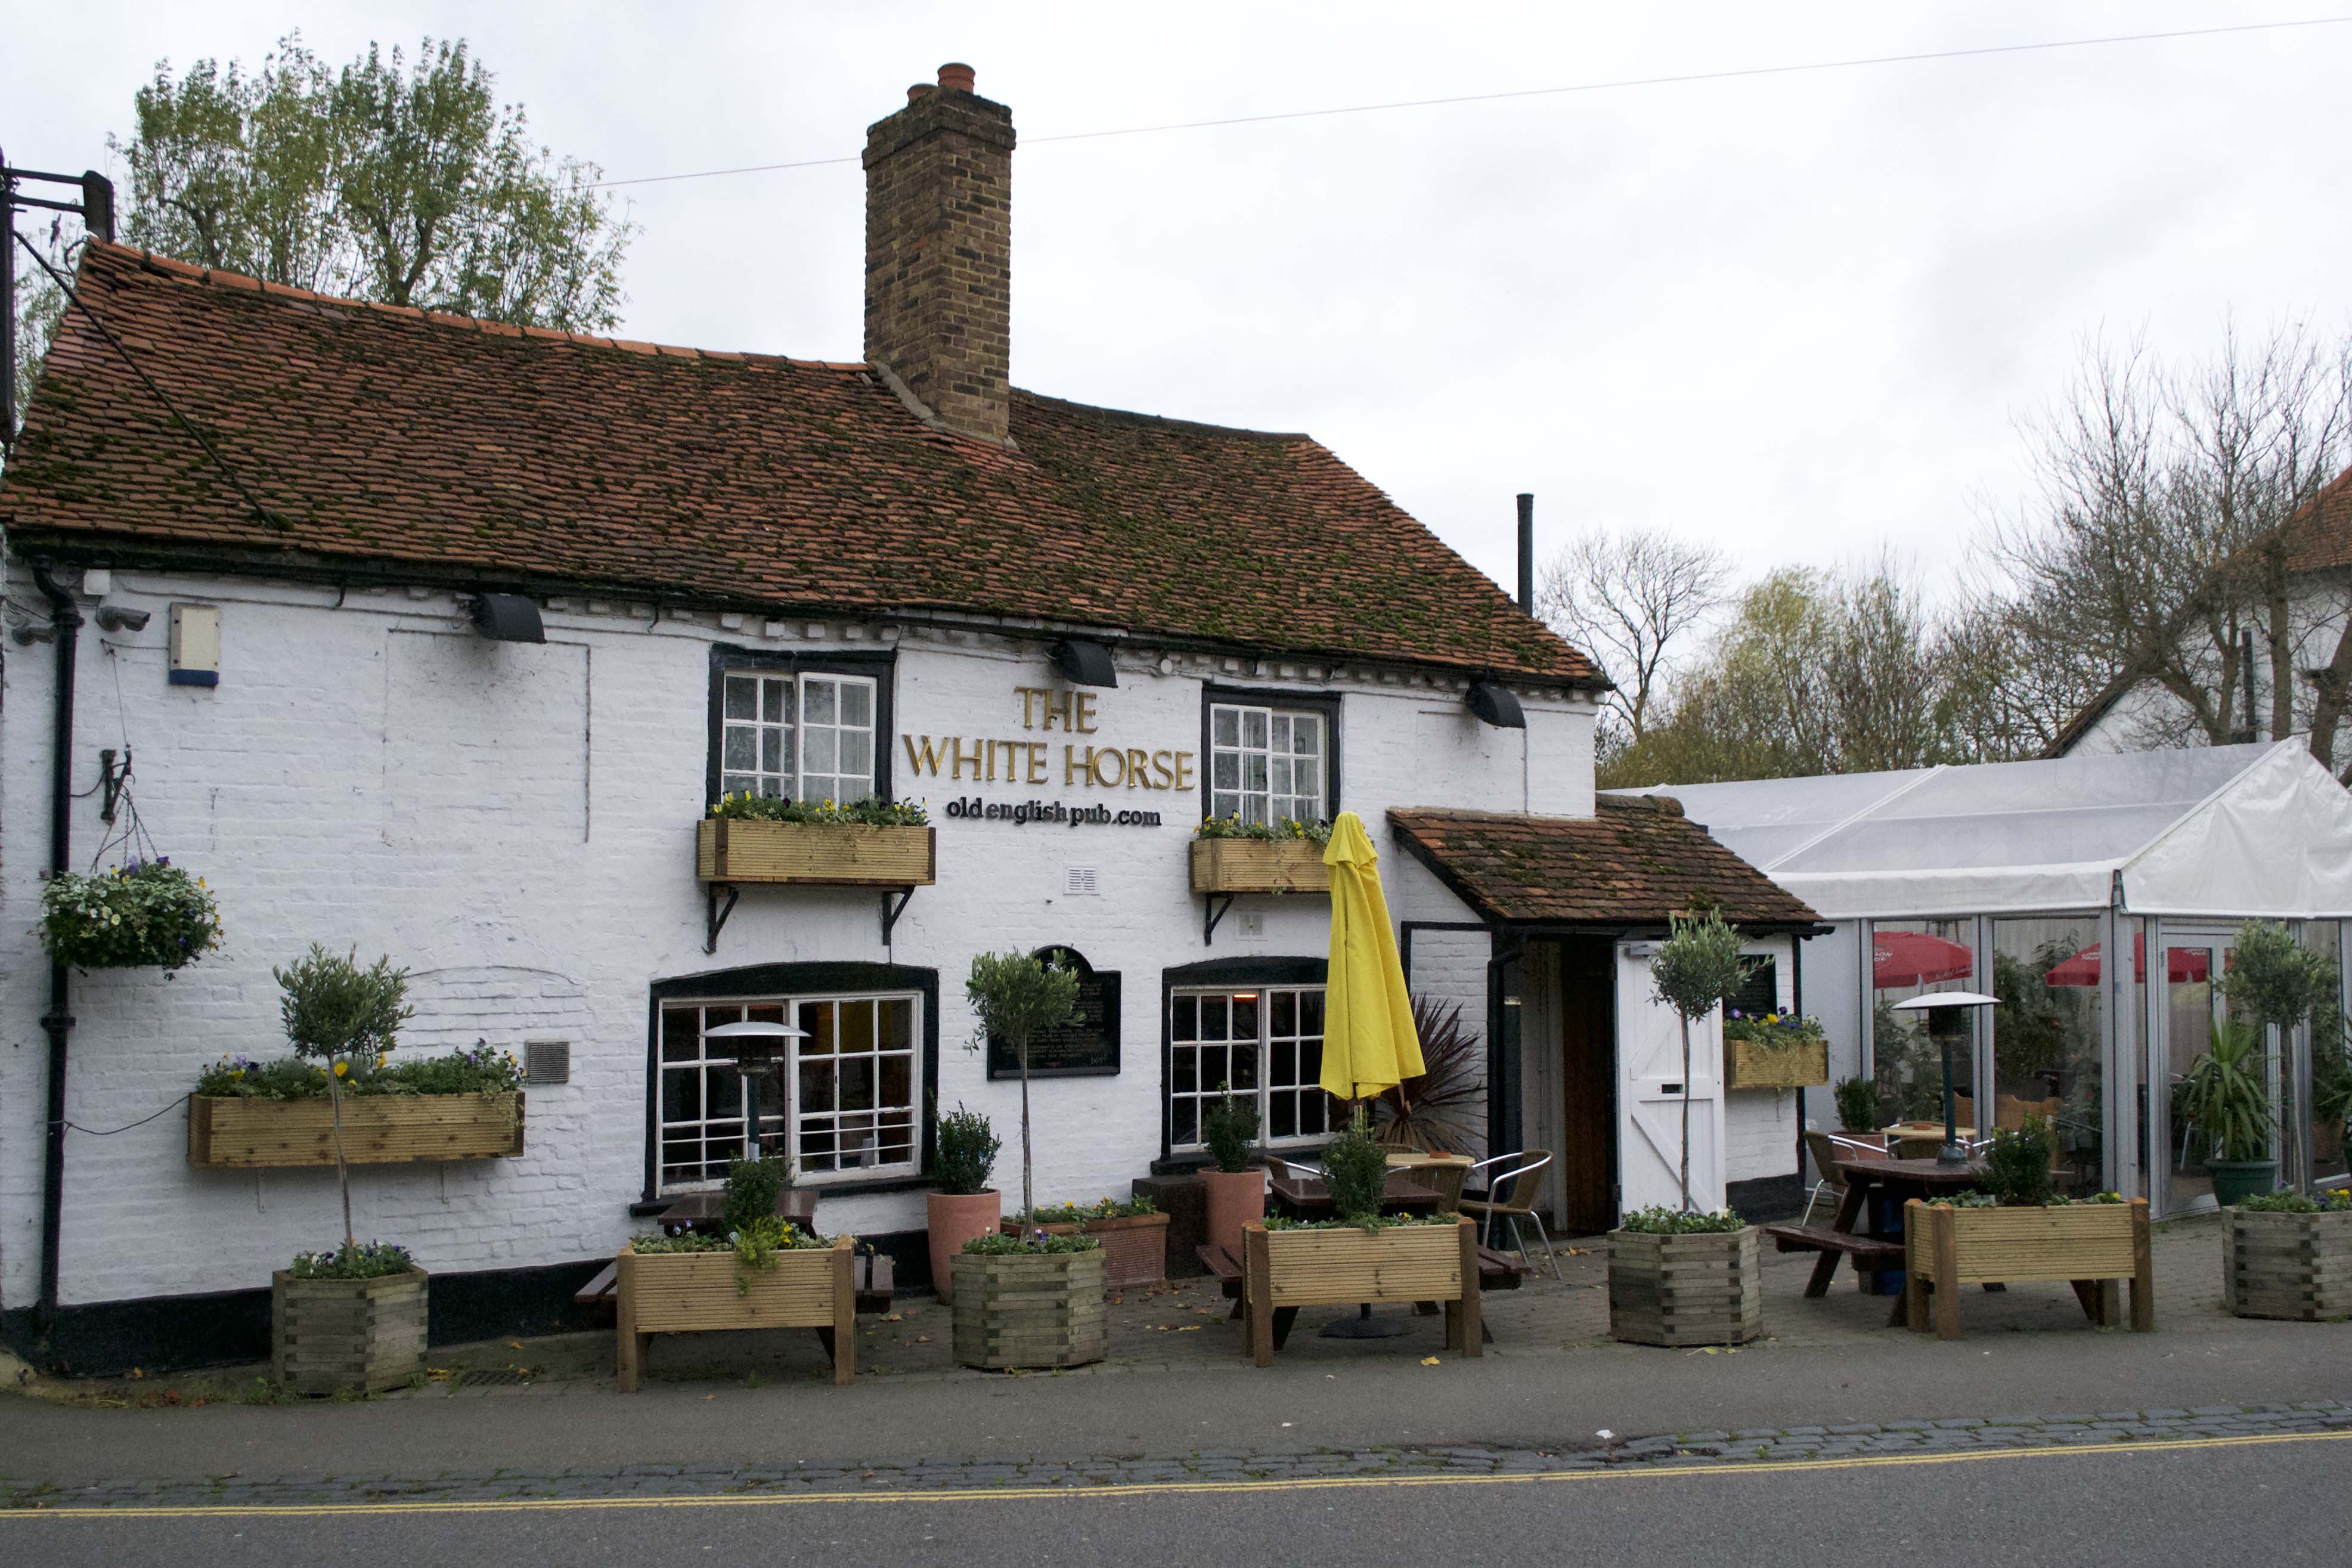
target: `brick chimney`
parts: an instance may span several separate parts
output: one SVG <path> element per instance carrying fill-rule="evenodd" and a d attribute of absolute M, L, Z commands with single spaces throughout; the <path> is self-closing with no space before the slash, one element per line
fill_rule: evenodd
<path fill-rule="evenodd" d="M 899 391 L 949 430 L 1003 443 L 1009 435 L 1010 165 L 1015 137 L 1008 107 L 976 96 L 971 66 L 941 65 L 937 86 L 912 86 L 906 107 L 870 127 L 863 160 L 867 177 L 865 355 L 895 377 Z"/>

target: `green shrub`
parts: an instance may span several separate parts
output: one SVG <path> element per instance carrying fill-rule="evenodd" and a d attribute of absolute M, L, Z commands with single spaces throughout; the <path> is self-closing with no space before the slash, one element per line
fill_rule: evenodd
<path fill-rule="evenodd" d="M 1255 1100 L 1235 1098 L 1227 1083 L 1220 1082 L 1220 1097 L 1204 1110 L 1202 1129 L 1204 1143 L 1220 1171 L 1231 1173 L 1247 1170 L 1250 1150 L 1259 1131 L 1259 1114 Z"/>
<path fill-rule="evenodd" d="M 2213 1026 L 2210 1049 L 2197 1059 L 2173 1093 L 2173 1114 L 2194 1123 L 2194 1136 L 2218 1147 L 2224 1161 L 2257 1161 L 2266 1157 L 2274 1121 L 2268 1093 L 2265 1059 L 2258 1026 L 2235 1019 L 2223 1019 Z"/>
<path fill-rule="evenodd" d="M 1331 825 L 1324 822 L 1304 823 L 1286 816 L 1273 824 L 1243 821 L 1236 814 L 1223 817 L 1211 817 L 1203 820 L 1196 829 L 1195 837 L 1202 839 L 1251 839 L 1264 841 L 1301 841 L 1328 845 L 1331 831 Z"/>
<path fill-rule="evenodd" d="M 1354 1220 L 1336 1219 L 1302 1220 L 1282 1215 L 1268 1215 L 1263 1223 L 1268 1231 L 1353 1229 L 1370 1231 L 1416 1226 L 1458 1226 L 1461 1217 L 1458 1214 L 1441 1212 L 1424 1215 L 1372 1215 Z"/>
<path fill-rule="evenodd" d="M 1387 1175 L 1387 1152 L 1372 1139 L 1368 1123 L 1360 1110 L 1324 1148 L 1322 1159 L 1335 1215 L 1340 1221 L 1358 1224 L 1378 1216 L 1385 1196 Z"/>
<path fill-rule="evenodd" d="M 2259 1194 L 2243 1199 L 2237 1206 L 2250 1212 L 2311 1214 L 2321 1212 L 2321 1205 L 2311 1197 L 2294 1190 L 2284 1190 L 2265 1194 Z"/>
<path fill-rule="evenodd" d="M 782 1155 L 730 1161 L 722 1195 L 721 1222 L 730 1233 L 748 1232 L 761 1222 L 774 1220 L 777 1196 L 792 1182 L 792 1160 Z"/>
<path fill-rule="evenodd" d="M 1027 1225 L 1083 1225 L 1096 1220 L 1148 1215 L 1158 1213 L 1155 1203 L 1148 1197 L 1138 1197 L 1123 1202 L 1106 1194 L 1093 1205 L 1067 1204 L 1045 1206 L 1022 1221 Z"/>
<path fill-rule="evenodd" d="M 709 816 L 719 819 L 885 826 L 919 826 L 928 823 L 927 808 L 916 801 L 887 801 L 871 797 L 845 803 L 826 800 L 808 805 L 783 797 L 741 793 L 724 796 L 709 808 Z"/>
<path fill-rule="evenodd" d="M 1851 1131 L 1867 1131 L 1875 1129 L 1879 1107 L 1878 1086 L 1873 1079 L 1857 1077 L 1840 1080 L 1832 1092 L 1842 1130 Z"/>
<path fill-rule="evenodd" d="M 1030 1237 L 1010 1236 L 998 1232 L 967 1240 L 962 1249 L 965 1253 L 979 1256 L 1051 1255 L 1095 1250 L 1100 1247 L 1099 1238 L 1083 1232 L 1070 1235 L 1049 1234 Z"/>
<path fill-rule="evenodd" d="M 2048 1205 L 2055 1186 L 2050 1168 L 2053 1150 L 2048 1122 L 2041 1117 L 2028 1117 L 2020 1129 L 2003 1129 L 1995 1132 L 1986 1154 L 1985 1187 L 2001 1205 L 2014 1207 Z"/>
<path fill-rule="evenodd" d="M 512 1091 L 522 1086 L 522 1068 L 511 1055 L 478 1042 L 476 1047 L 443 1056 L 373 1068 L 363 1073 L 345 1076 L 340 1089 L 344 1095 L 355 1097 L 495 1093 Z M 328 1069 L 297 1057 L 259 1062 L 239 1056 L 223 1058 L 201 1071 L 194 1092 L 201 1096 L 294 1100 L 328 1094 Z"/>
<path fill-rule="evenodd" d="M 967 1110 L 960 1103 L 955 1110 L 940 1117 L 937 1131 L 938 1153 L 934 1172 L 938 1190 L 946 1194 L 971 1195 L 988 1191 L 994 1163 L 1002 1144 L 986 1115 Z"/>
<path fill-rule="evenodd" d="M 1618 1228 L 1628 1232 L 1665 1235 L 1705 1234 L 1728 1234 L 1746 1228 L 1746 1222 L 1727 1209 L 1711 1213 L 1652 1206 L 1629 1213 L 1621 1219 Z"/>

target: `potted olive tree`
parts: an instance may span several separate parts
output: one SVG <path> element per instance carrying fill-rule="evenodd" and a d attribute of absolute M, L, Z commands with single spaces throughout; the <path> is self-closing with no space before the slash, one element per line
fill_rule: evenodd
<path fill-rule="evenodd" d="M 2267 1095 L 2272 1044 L 2264 1036 L 2274 1028 L 2276 1047 L 2284 1048 L 2294 1030 L 2335 1006 L 2340 978 L 2333 959 L 2303 946 L 2283 925 L 2248 921 L 2236 932 L 2232 961 L 2222 984 L 2229 1002 L 2251 1025 L 2225 1044 L 2217 1029 L 2211 1052 L 2193 1065 L 2181 1099 L 2199 1135 L 2210 1134 L 2219 1147 L 2219 1158 L 2208 1161 L 2218 1203 L 2226 1208 L 2276 1186 L 2277 1161 L 2273 1137 L 2278 1127 Z"/>
<path fill-rule="evenodd" d="M 1760 1332 L 1761 1276 L 1756 1232 L 1730 1212 L 1702 1213 L 1696 1208 L 1689 1191 L 1691 1026 L 1736 995 L 1746 975 L 1738 934 L 1716 910 L 1674 917 L 1670 936 L 1652 959 L 1655 999 L 1675 1010 L 1681 1028 L 1682 1087 L 1679 1162 L 1680 1208 L 1652 1207 L 1625 1216 L 1609 1237 L 1608 1268 L 1612 1336 L 1623 1342 L 1673 1346 L 1741 1343 Z"/>
<path fill-rule="evenodd" d="M 1199 1173 L 1205 1189 L 1205 1227 L 1208 1245 L 1223 1249 L 1237 1263 L 1242 1260 L 1244 1227 L 1264 1218 L 1266 1189 L 1264 1168 L 1250 1163 L 1250 1155 L 1259 1130 L 1258 1111 L 1254 1100 L 1234 1096 L 1227 1084 L 1220 1084 L 1220 1097 L 1204 1109 L 1202 1132 L 1214 1166 Z"/>
<path fill-rule="evenodd" d="M 953 1301 L 952 1261 L 968 1240 L 996 1232 L 1002 1210 L 1001 1194 L 989 1184 L 1001 1142 L 986 1116 L 961 1105 L 938 1120 L 935 1188 L 927 1195 L 928 1247 L 934 1287 L 943 1303 Z"/>
<path fill-rule="evenodd" d="M 342 1086 L 347 1077 L 373 1072 L 395 1043 L 399 1027 L 412 1014 L 404 1000 L 405 973 L 383 958 L 366 969 L 314 943 L 303 958 L 274 974 L 282 989 L 281 1014 L 285 1033 L 298 1054 L 324 1068 L 332 1116 L 344 1233 L 340 1248 L 300 1255 L 273 1276 L 273 1366 L 279 1384 L 298 1393 L 323 1393 L 384 1388 L 404 1384 L 424 1369 L 428 1303 L 426 1277 L 401 1247 L 357 1240 L 352 1220 L 348 1165 L 342 1155 Z"/>
<path fill-rule="evenodd" d="M 992 1034 L 1008 1043 L 1021 1068 L 1022 1208 L 1025 1234 L 983 1236 L 968 1241 L 951 1262 L 955 1358 L 962 1364 L 989 1370 L 1076 1365 L 1101 1359 L 1107 1345 L 1106 1273 L 1098 1241 L 1090 1235 L 1046 1235 L 1027 1225 L 1035 1213 L 1029 1078 L 1030 1043 L 1037 1031 L 1077 1021 L 1077 976 L 1028 953 L 976 954 L 968 978 L 967 994 L 978 1016 L 980 1040 Z"/>

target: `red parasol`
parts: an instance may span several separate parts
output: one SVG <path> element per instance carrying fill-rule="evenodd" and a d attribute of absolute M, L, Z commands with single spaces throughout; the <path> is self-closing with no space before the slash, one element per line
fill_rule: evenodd
<path fill-rule="evenodd" d="M 1874 985 L 1880 989 L 1896 989 L 1972 976 L 1974 957 L 1968 947 L 1927 932 L 1879 930 L 1873 932 Z"/>
<path fill-rule="evenodd" d="M 2055 986 L 2087 986 L 2098 984 L 2103 974 L 2100 944 L 2094 943 L 2046 972 L 2045 984 Z M 2171 984 L 2200 984 L 2210 978 L 2210 950 L 2200 947 L 2167 947 L 2167 978 Z M 2134 937 L 2135 981 L 2145 981 L 2147 967 L 2144 932 Z"/>

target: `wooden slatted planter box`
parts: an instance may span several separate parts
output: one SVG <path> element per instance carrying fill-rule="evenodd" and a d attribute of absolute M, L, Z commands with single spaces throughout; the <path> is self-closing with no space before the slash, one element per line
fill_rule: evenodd
<path fill-rule="evenodd" d="M 2352 1316 L 2352 1210 L 2301 1214 L 2256 1211 L 2230 1208 L 2224 1237 L 2224 1279 L 2229 1309 L 2236 1316 L 2315 1321 Z"/>
<path fill-rule="evenodd" d="M 1761 1333 L 1761 1282 L 1759 1233 L 1752 1226 L 1738 1231 L 1672 1235 L 1617 1230 L 1608 1236 L 1608 1272 L 1612 1337 L 1621 1342 L 1674 1347 L 1745 1343 Z"/>
<path fill-rule="evenodd" d="M 620 1392 L 635 1392 L 653 1334 L 793 1328 L 814 1329 L 833 1359 L 835 1384 L 848 1384 L 855 1377 L 855 1319 L 854 1239 L 846 1235 L 836 1237 L 832 1247 L 778 1252 L 772 1269 L 743 1268 L 733 1251 L 640 1254 L 625 1247 L 617 1256 L 615 1268 L 616 1373 Z"/>
<path fill-rule="evenodd" d="M 1083 1224 L 1046 1224 L 1034 1227 L 1051 1235 L 1073 1235 L 1082 1233 L 1097 1237 L 1105 1261 L 1107 1287 L 1115 1289 L 1162 1282 L 1166 1279 L 1168 1214 L 1153 1214 L 1091 1219 Z M 1000 1220 L 1002 1234 L 1019 1237 L 1024 1229 L 1014 1217 Z"/>
<path fill-rule="evenodd" d="M 272 1282 L 272 1358 L 274 1377 L 285 1390 L 306 1394 L 382 1390 L 405 1385 L 425 1371 L 429 1303 L 428 1277 L 423 1269 L 369 1279 L 296 1279 L 288 1270 L 276 1271 Z"/>
<path fill-rule="evenodd" d="M 2116 1314 L 2115 1280 L 2131 1279 L 2131 1327 L 2137 1332 L 2154 1329 L 2153 1270 L 2146 1199 L 2135 1198 L 2125 1204 L 2082 1203 L 2045 1207 L 1964 1207 L 1911 1200 L 1906 1206 L 1906 1320 L 1913 1331 L 1927 1332 L 1930 1288 L 1933 1294 L 1934 1329 L 1939 1338 L 1960 1339 L 1959 1310 L 1965 1284 L 2060 1281 L 2071 1283 L 2092 1321 L 2106 1325 Z"/>
<path fill-rule="evenodd" d="M 990 1370 L 1075 1366 L 1101 1360 L 1107 1352 L 1106 1261 L 1102 1249 L 1073 1253 L 986 1256 L 961 1252 L 952 1261 L 954 1357 L 961 1365 Z"/>
<path fill-rule="evenodd" d="M 1727 1089 L 1784 1089 L 1821 1086 L 1830 1083 L 1828 1047 L 1825 1038 L 1771 1049 L 1746 1040 L 1726 1040 L 1724 1046 Z"/>
<path fill-rule="evenodd" d="M 520 1156 L 524 1152 L 524 1096 L 520 1090 L 490 1094 L 383 1095 L 345 1096 L 342 1104 L 342 1135 L 347 1163 L 392 1164 Z M 191 1095 L 189 1110 L 187 1159 L 192 1165 L 216 1168 L 335 1166 L 334 1108 L 326 1095 L 293 1100 Z"/>
<path fill-rule="evenodd" d="M 1255 1223 L 1244 1228 L 1245 1343 L 1255 1364 L 1268 1366 L 1291 1318 L 1301 1306 L 1389 1301 L 1444 1303 L 1447 1349 L 1465 1357 L 1483 1354 L 1476 1226 L 1466 1219 L 1453 1225 L 1399 1225 L 1370 1231 L 1356 1228 L 1270 1230 Z"/>
<path fill-rule="evenodd" d="M 832 823 L 794 823 L 706 817 L 698 824 L 698 877 L 701 881 L 737 884 L 790 884 L 893 888 L 935 884 L 935 829 L 929 826 L 881 826 Z"/>
<path fill-rule="evenodd" d="M 1191 845 L 1191 889 L 1197 893 L 1262 894 L 1306 893 L 1328 895 L 1329 873 L 1322 859 L 1325 846 L 1304 840 L 1217 839 L 1194 839 Z"/>

